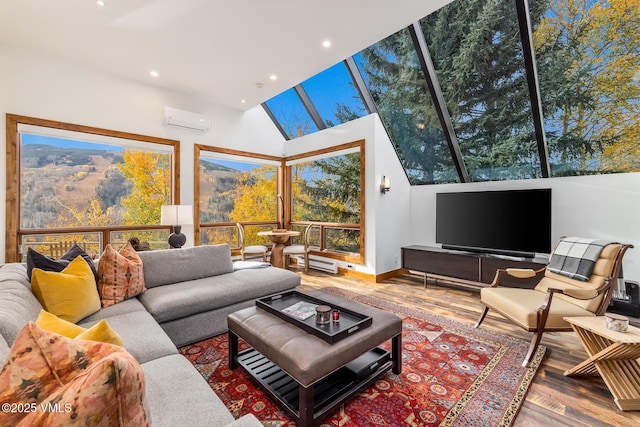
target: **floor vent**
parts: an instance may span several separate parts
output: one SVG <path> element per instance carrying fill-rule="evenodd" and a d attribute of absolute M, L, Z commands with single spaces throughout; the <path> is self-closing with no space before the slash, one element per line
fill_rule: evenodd
<path fill-rule="evenodd" d="M 311 256 L 309 258 L 309 267 L 318 270 L 334 274 L 336 274 L 338 270 L 337 262 L 322 258 L 318 258 Z M 297 261 L 298 265 L 304 266 L 304 256 L 296 256 L 294 257 Z"/>

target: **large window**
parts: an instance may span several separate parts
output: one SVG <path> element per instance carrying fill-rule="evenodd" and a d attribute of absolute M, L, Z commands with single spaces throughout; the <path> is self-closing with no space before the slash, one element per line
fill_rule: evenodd
<path fill-rule="evenodd" d="M 327 69 L 305 81 L 301 84 L 318 112 L 321 119 L 326 127 L 330 127 L 356 119 L 367 114 L 367 112 L 362 101 L 343 62 L 341 62 Z"/>
<path fill-rule="evenodd" d="M 310 243 L 319 254 L 361 263 L 364 258 L 364 220 L 363 216 L 364 196 L 364 150 L 362 140 L 334 148 L 330 151 L 308 153 L 288 159 L 286 163 L 291 177 L 291 220 L 292 228 L 301 231 L 309 222 L 314 224 Z"/>
<path fill-rule="evenodd" d="M 7 128 L 10 139 L 7 143 L 7 229 L 16 233 L 9 233 L 6 251 L 8 260 L 17 260 L 26 253 L 27 246 L 47 254 L 56 255 L 71 242 L 77 242 L 91 254 L 99 254 L 108 242 L 118 247 L 132 237 L 149 242 L 152 248 L 167 247 L 168 228 L 160 227 L 160 206 L 177 201 L 174 160 L 178 155 L 179 142 L 38 119 L 7 115 Z M 13 198 L 12 194 L 20 194 L 19 198 Z"/>
<path fill-rule="evenodd" d="M 638 2 L 624 1 L 546 0 L 530 0 L 540 87 L 543 102 L 545 131 L 549 147 L 552 176 L 640 171 L 640 6 Z"/>
<path fill-rule="evenodd" d="M 200 145 L 196 147 L 196 189 L 197 223 L 196 234 L 199 244 L 211 244 L 228 243 L 233 248 L 239 248 L 237 223 L 243 224 L 245 231 L 245 245 L 259 244 L 269 244 L 268 238 L 257 236 L 258 231 L 270 230 L 277 227 L 283 211 L 279 196 L 279 168 L 282 160 L 269 156 L 255 155 L 207 146 Z"/>
<path fill-rule="evenodd" d="M 405 29 L 369 47 L 354 57 L 375 102 L 381 119 L 385 126 L 399 158 L 411 184 L 427 184 L 457 182 L 458 178 L 451 155 L 422 71 L 409 32 Z"/>
<path fill-rule="evenodd" d="M 293 88 L 284 92 L 269 100 L 265 103 L 270 113 L 275 119 L 287 139 L 292 139 L 318 131 L 318 127 L 314 122 L 312 118 Z"/>
<path fill-rule="evenodd" d="M 540 177 L 541 173 L 530 103 L 515 3 L 511 1 L 480 1 L 468 2 L 459 0 L 449 4 L 421 20 L 421 25 L 442 91 L 446 107 L 452 120 L 455 133 L 460 145 L 464 161 L 472 181 L 504 180 Z"/>
<path fill-rule="evenodd" d="M 296 121 L 296 128 L 305 132 L 287 132 L 288 139 L 315 131 L 309 123 L 321 130 L 337 118 L 347 119 L 353 111 L 378 113 L 411 184 L 526 179 L 543 177 L 640 171 L 640 24 L 640 7 L 637 1 L 591 0 L 455 0 L 441 8 L 286 92 L 288 102 L 283 115 L 270 114 L 280 129 Z M 346 92 L 345 81 L 358 90 L 350 92 L 355 104 L 326 101 Z M 286 98 L 284 94 L 264 103 L 268 108 Z M 353 79 L 344 80 L 343 63 Z"/>
<path fill-rule="evenodd" d="M 353 262 L 362 262 L 364 258 L 364 216 L 361 208 L 364 204 L 364 141 L 356 141 L 328 149 L 282 158 L 200 145 L 195 145 L 195 202 L 198 207 L 196 214 L 196 238 L 199 244 L 211 244 L 228 243 L 237 254 L 239 239 L 236 223 L 242 223 L 245 230 L 245 244 L 271 244 L 267 238 L 258 236 L 258 232 L 279 228 L 288 228 L 302 232 L 310 222 L 314 225 L 311 232 L 312 253 Z M 299 236 L 293 243 L 302 243 Z"/>

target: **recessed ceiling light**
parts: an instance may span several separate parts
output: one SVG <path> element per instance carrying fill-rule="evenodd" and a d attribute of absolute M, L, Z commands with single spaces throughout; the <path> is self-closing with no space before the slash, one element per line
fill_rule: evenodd
<path fill-rule="evenodd" d="M 159 73 L 157 71 L 153 70 L 151 72 L 150 70 L 150 75 L 153 77 L 159 77 Z"/>
<path fill-rule="evenodd" d="M 107 5 L 106 4 L 104 0 L 98 0 L 96 1 L 97 5 L 98 5 L 103 7 Z"/>
<path fill-rule="evenodd" d="M 241 103 L 245 104 L 243 103 L 246 103 L 246 101 L 247 100 L 243 99 L 242 98 Z"/>
<path fill-rule="evenodd" d="M 277 76 L 273 74 L 271 75 L 270 76 L 270 80 L 274 81 L 277 80 Z"/>
<path fill-rule="evenodd" d="M 323 47 L 328 48 L 331 46 L 331 41 L 327 40 L 326 40 L 322 42 Z"/>

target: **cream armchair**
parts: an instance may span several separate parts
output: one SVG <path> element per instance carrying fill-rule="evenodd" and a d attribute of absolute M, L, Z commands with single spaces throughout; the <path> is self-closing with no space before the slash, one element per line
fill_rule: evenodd
<path fill-rule="evenodd" d="M 535 354 L 544 331 L 572 331 L 571 326 L 562 318 L 578 316 L 598 316 L 603 315 L 610 301 L 613 289 L 617 281 L 624 254 L 633 245 L 621 244 L 609 244 L 604 247 L 595 263 L 593 271 L 588 281 L 576 280 L 550 271 L 546 268 L 538 270 L 514 269 L 498 270 L 491 286 L 481 290 L 481 302 L 486 306 L 475 327 L 479 327 L 485 318 L 489 309 L 496 311 L 523 329 L 534 333 L 529 349 L 522 366 L 527 367 Z M 540 277 L 539 281 L 534 289 L 500 287 L 501 278 L 508 276 L 518 278 Z"/>

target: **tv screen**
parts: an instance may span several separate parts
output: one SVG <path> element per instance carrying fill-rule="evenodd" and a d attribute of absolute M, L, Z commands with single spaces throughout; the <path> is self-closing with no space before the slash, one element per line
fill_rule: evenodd
<path fill-rule="evenodd" d="M 473 250 L 518 255 L 538 253 L 551 253 L 551 189 L 530 189 L 525 190 L 441 193 L 436 194 L 436 242 L 441 243 L 444 248 Z"/>

